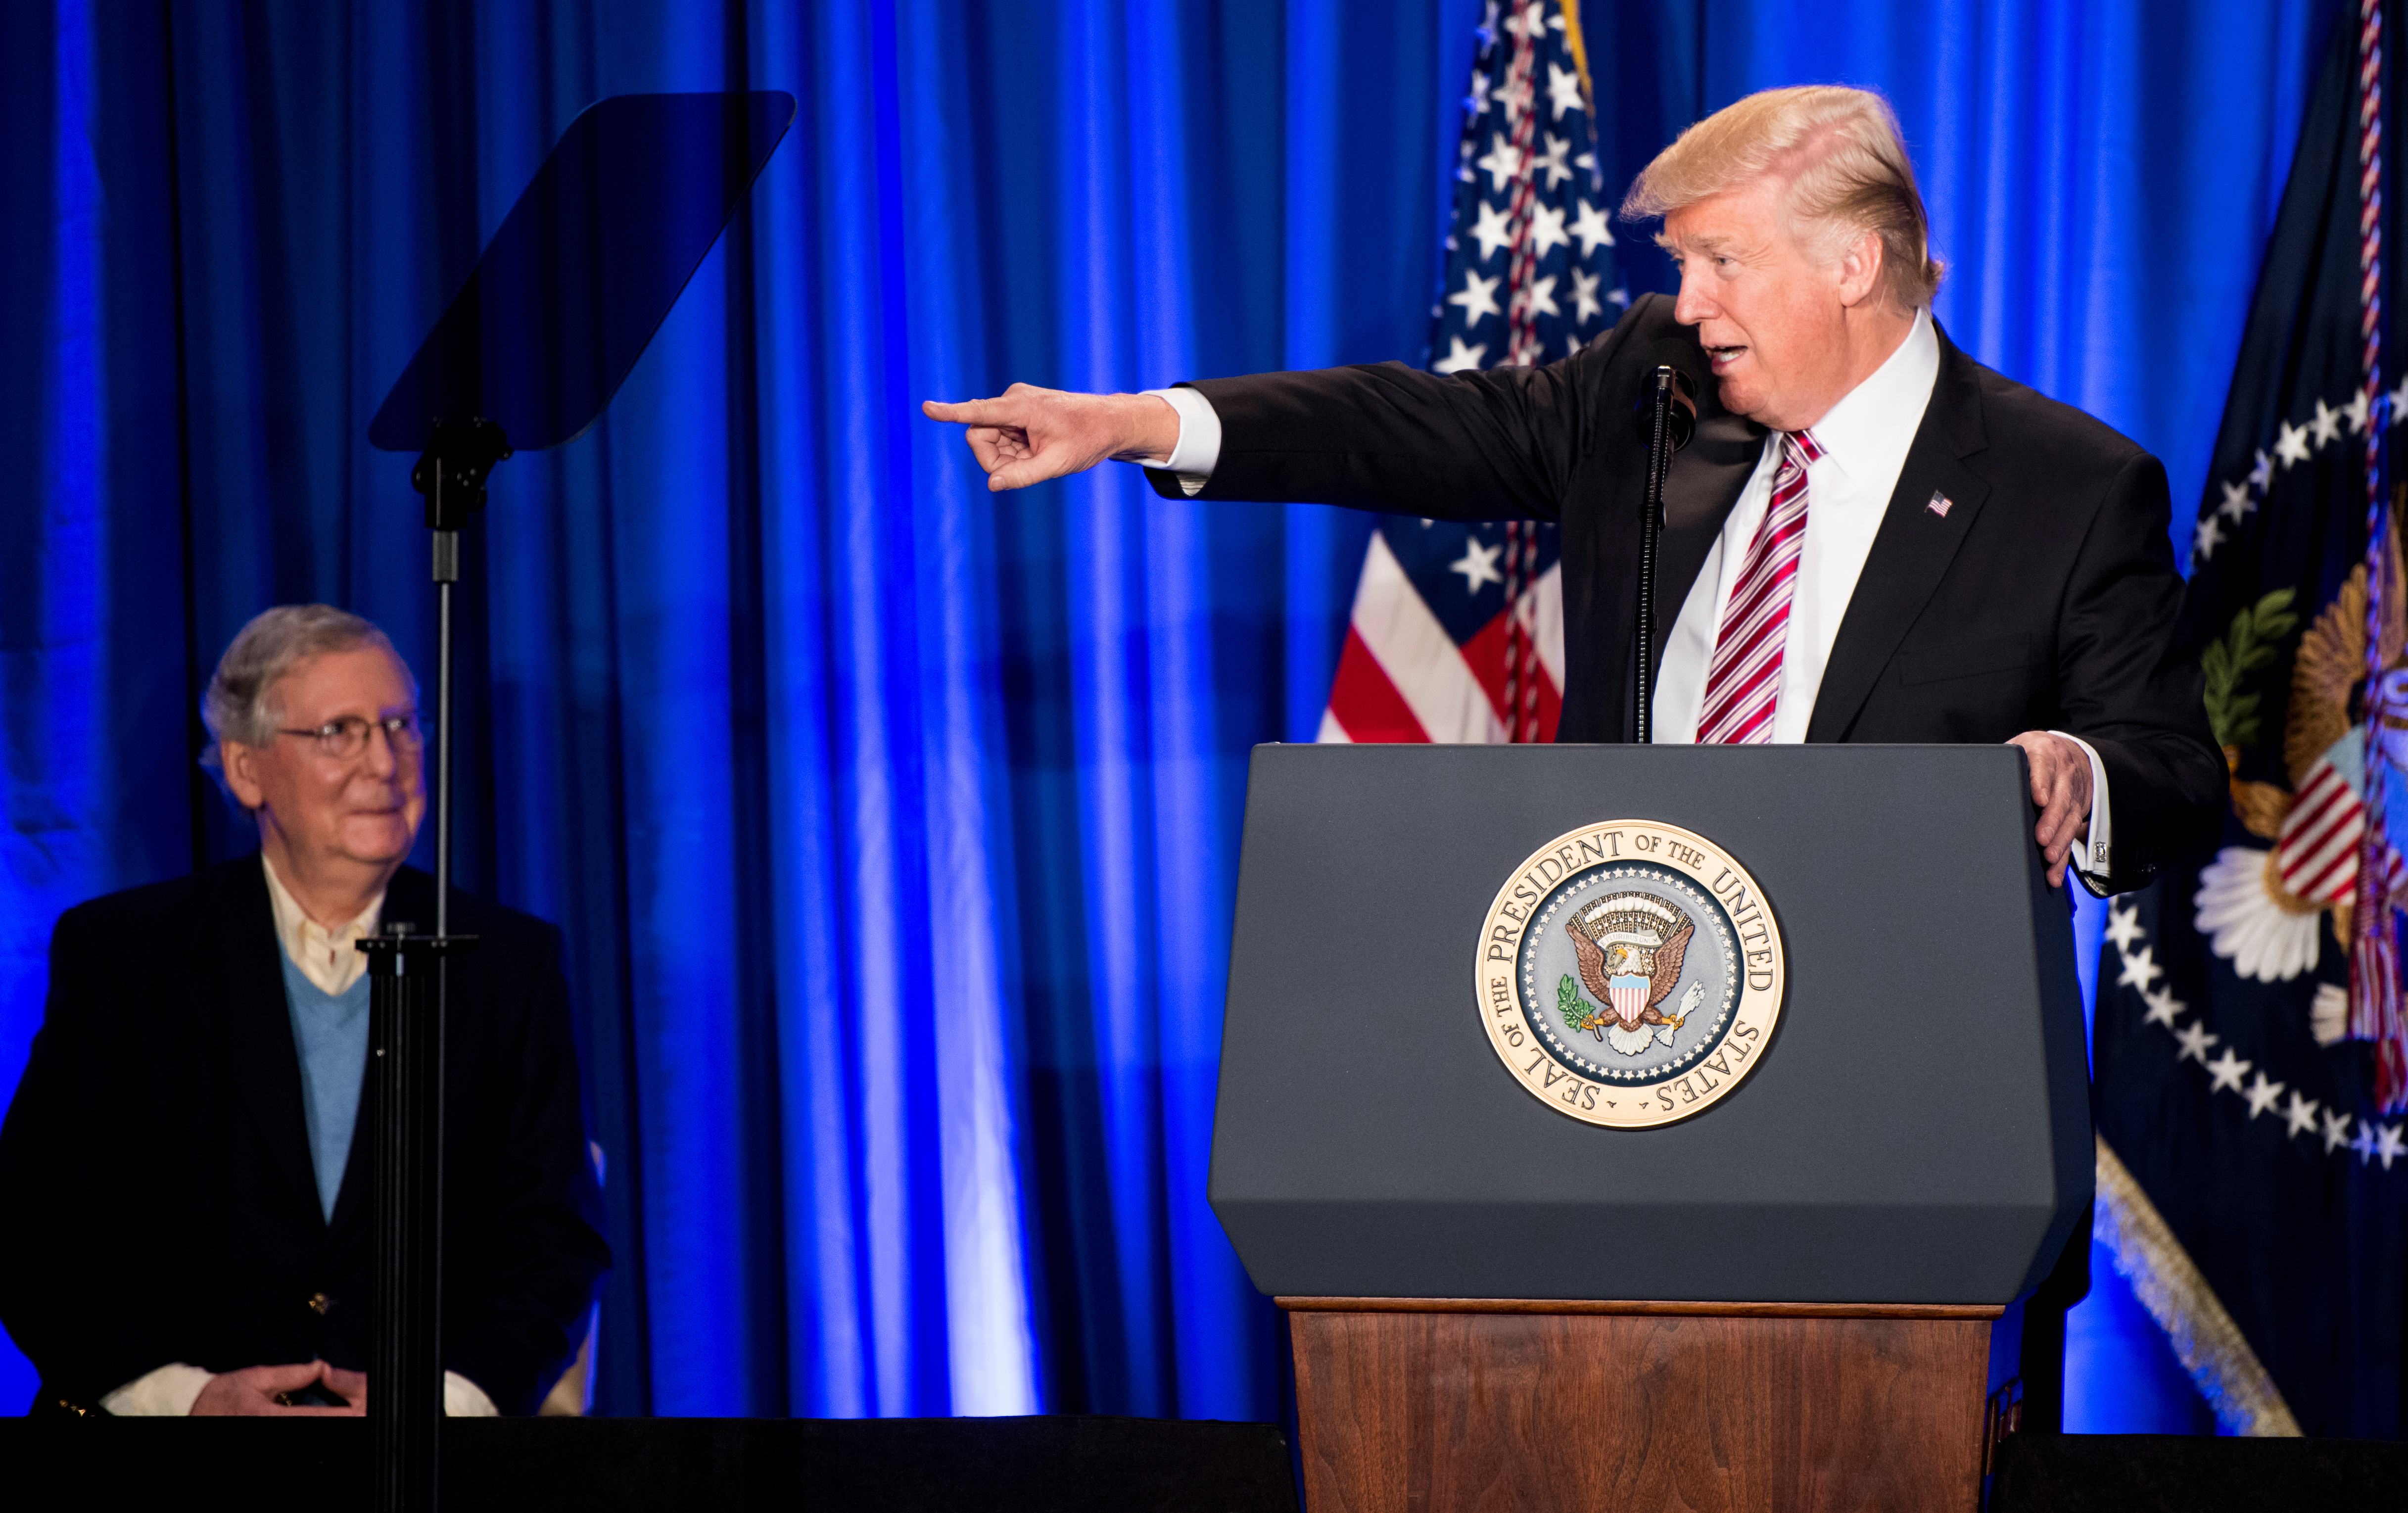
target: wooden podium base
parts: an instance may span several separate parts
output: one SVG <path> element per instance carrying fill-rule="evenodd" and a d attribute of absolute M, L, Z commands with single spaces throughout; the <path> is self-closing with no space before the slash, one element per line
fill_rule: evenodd
<path fill-rule="evenodd" d="M 1286 1297 L 1294 1347 L 1308 1513 L 1450 1513 L 1456 1509 L 1886 1510 L 1971 1513 L 1978 1502 L 1988 1338 L 1998 1306 L 1642 1303 Z"/>

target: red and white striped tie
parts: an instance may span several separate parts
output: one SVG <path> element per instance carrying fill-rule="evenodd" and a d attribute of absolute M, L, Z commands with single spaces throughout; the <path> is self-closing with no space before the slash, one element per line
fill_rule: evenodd
<path fill-rule="evenodd" d="M 1780 690 L 1786 630 L 1807 518 L 1809 465 L 1824 454 L 1809 432 L 1785 433 L 1782 457 L 1773 478 L 1770 502 L 1749 550 L 1737 584 L 1723 613 L 1698 726 L 1698 744 L 1761 744 L 1770 741 Z"/>

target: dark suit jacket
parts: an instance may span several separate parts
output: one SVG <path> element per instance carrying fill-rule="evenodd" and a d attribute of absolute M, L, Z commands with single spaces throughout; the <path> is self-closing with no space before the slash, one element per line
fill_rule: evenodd
<path fill-rule="evenodd" d="M 83 1406 L 157 1367 L 179 1360 L 216 1371 L 322 1358 L 349 1369 L 366 1369 L 371 1090 L 365 1099 L 331 1224 L 322 1218 L 307 1140 L 300 1079 L 266 882 L 257 854 L 179 879 L 109 895 L 67 910 L 55 928 L 47 1013 L 0 1136 L 0 1319 L 43 1376 L 45 1404 L 61 1398 Z M 557 931 L 536 919 L 454 892 L 452 929 L 481 937 L 476 952 L 452 960 L 446 1032 L 445 1365 L 479 1384 L 504 1413 L 531 1413 L 569 1359 L 609 1256 L 585 1143 Z M 428 875 L 407 867 L 391 883 L 383 918 L 432 927 L 434 889 Z"/>
<path fill-rule="evenodd" d="M 2107 426 L 1972 362 L 1942 336 L 1936 387 L 1839 631 L 1809 724 L 1809 741 L 1994 744 L 2028 730 L 2065 729 L 2097 748 L 2108 778 L 2114 831 L 2113 890 L 2138 888 L 2163 865 L 2212 849 L 2218 834 L 2226 774 L 2204 718 L 2198 668 L 2172 646 L 2183 590 L 2169 547 L 2169 485 L 2157 461 Z M 1439 377 L 1395 364 L 1197 382 L 1220 417 L 1224 442 L 1204 499 L 1315 501 L 1448 520 L 1532 518 L 1560 521 L 1568 681 L 1558 741 L 1625 741 L 1634 734 L 1636 561 L 1644 486 L 1643 450 L 1631 422 L 1658 341 L 1684 342 L 1698 374 L 1709 370 L 1666 296 L 1648 294 L 1604 337 L 1560 364 Z M 1720 408 L 1710 378 L 1700 394 L 1698 436 L 1670 466 L 1656 604 L 1658 654 L 1714 539 L 1759 458 L 1763 429 Z M 1169 474 L 1149 469 L 1159 492 L 1182 496 Z M 1926 507 L 1936 492 L 1953 502 L 1943 516 Z"/>

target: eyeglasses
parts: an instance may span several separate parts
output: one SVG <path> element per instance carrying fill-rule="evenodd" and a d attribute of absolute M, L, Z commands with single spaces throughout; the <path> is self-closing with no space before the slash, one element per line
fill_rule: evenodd
<path fill-rule="evenodd" d="M 355 716 L 342 718 L 310 729 L 283 728 L 278 734 L 312 739 L 322 756 L 338 761 L 349 760 L 359 755 L 366 746 L 370 729 L 381 729 L 392 750 L 397 755 L 417 752 L 424 740 L 416 710 L 409 713 L 372 721 Z"/>

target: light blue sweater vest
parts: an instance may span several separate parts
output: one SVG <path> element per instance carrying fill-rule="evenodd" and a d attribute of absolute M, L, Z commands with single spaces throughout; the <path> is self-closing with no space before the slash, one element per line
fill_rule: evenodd
<path fill-rule="evenodd" d="M 304 1111 L 316 1184 L 324 1219 L 331 1220 L 349 1156 L 362 1094 L 369 1035 L 370 979 L 364 974 L 343 994 L 328 994 L 310 982 L 290 957 L 279 950 L 301 1075 Z"/>

